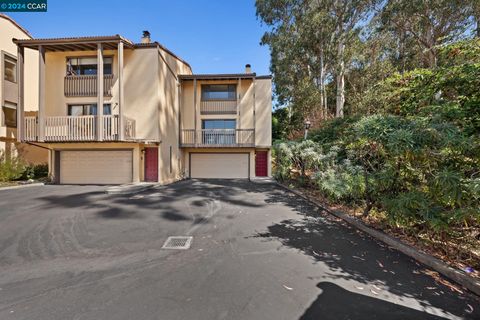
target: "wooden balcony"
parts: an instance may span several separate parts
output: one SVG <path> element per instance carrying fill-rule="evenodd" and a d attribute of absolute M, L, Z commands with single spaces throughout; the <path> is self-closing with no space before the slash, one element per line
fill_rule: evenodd
<path fill-rule="evenodd" d="M 189 129 L 181 130 L 181 147 L 255 147 L 255 133 L 254 129 L 205 129 L 199 130 Z"/>
<path fill-rule="evenodd" d="M 206 101 L 201 101 L 200 106 L 200 112 L 202 115 L 215 114 L 236 114 L 237 112 L 237 101 L 235 100 L 210 100 Z"/>
<path fill-rule="evenodd" d="M 69 76 L 65 76 L 64 81 L 64 95 L 68 97 L 92 97 L 97 95 L 97 75 L 73 75 Z M 113 74 L 104 75 L 104 96 L 112 96 L 112 88 L 115 80 Z"/>
<path fill-rule="evenodd" d="M 90 141 L 97 141 L 97 122 L 98 116 L 91 115 L 89 116 L 57 116 L 45 118 L 45 133 L 44 142 L 67 142 Z M 103 128 L 101 137 L 103 141 L 120 141 L 120 124 L 118 115 L 103 115 L 101 120 Z M 24 117 L 24 137 L 25 141 L 39 141 L 39 126 L 37 117 Z M 135 139 L 135 120 L 124 117 L 124 141 L 129 141 Z"/>

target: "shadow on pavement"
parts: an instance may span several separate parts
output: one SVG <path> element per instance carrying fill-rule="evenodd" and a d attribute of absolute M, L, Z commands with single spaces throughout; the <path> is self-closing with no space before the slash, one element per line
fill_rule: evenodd
<path fill-rule="evenodd" d="M 322 290 L 317 298 L 308 308 L 299 320 L 311 320 L 315 319 L 330 320 L 343 320 L 352 319 L 359 320 L 363 319 L 368 320 L 378 319 L 399 320 L 414 320 L 419 319 L 431 320 L 444 318 L 429 314 L 424 312 L 360 294 L 348 291 L 333 283 L 329 282 L 321 282 L 316 286 Z"/>
<path fill-rule="evenodd" d="M 480 319 L 479 298 L 468 293 L 460 293 L 434 279 L 431 275 L 432 271 L 405 255 L 375 240 L 340 220 L 320 210 L 301 198 L 291 193 L 276 189 L 268 193 L 265 202 L 273 204 L 282 204 L 291 208 L 300 215 L 298 219 L 289 219 L 270 225 L 265 232 L 255 235 L 270 241 L 279 241 L 285 246 L 299 250 L 312 258 L 315 262 L 327 265 L 329 271 L 322 277 L 322 281 L 333 281 L 337 279 L 357 281 L 365 285 L 365 293 L 370 293 L 370 286 L 374 285 L 382 291 L 401 297 L 416 299 L 423 308 L 433 307 L 451 314 L 470 319 Z M 310 316 L 322 308 L 345 308 L 346 313 L 355 311 L 348 300 L 341 299 L 339 289 L 324 283 L 326 290 L 327 298 L 320 296 L 318 302 L 312 305 L 306 316 Z M 360 296 L 354 299 L 384 308 L 388 304 L 384 301 L 372 297 Z M 352 299 L 356 294 L 345 291 L 345 297 Z M 325 300 L 331 302 L 332 306 L 321 306 Z M 364 306 L 363 312 L 369 312 L 368 306 Z M 338 295 L 338 300 L 332 299 L 332 295 Z M 372 319 L 376 313 L 365 318 Z M 379 314 L 384 311 L 378 309 Z M 429 316 L 425 314 L 421 319 Z M 351 319 L 358 319 L 352 315 Z M 416 319 L 404 317 L 403 319 Z"/>

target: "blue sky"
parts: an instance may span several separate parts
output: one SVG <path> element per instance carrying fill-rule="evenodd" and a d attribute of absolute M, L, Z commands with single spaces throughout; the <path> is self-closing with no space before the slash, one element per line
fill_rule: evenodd
<path fill-rule="evenodd" d="M 265 30 L 255 16 L 254 0 L 168 0 L 117 1 L 109 0 L 48 0 L 48 13 L 7 13 L 30 32 L 35 37 L 59 37 L 119 34 L 135 42 L 139 42 L 143 30 L 150 30 L 153 40 L 158 41 L 190 63 L 195 73 L 228 73 L 243 72 L 246 63 L 251 63 L 254 73 L 269 74 L 269 52 L 268 47 L 258 45 Z"/>

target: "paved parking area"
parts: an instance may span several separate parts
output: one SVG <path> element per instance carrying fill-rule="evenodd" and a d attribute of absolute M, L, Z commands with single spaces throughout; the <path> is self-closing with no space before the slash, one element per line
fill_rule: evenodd
<path fill-rule="evenodd" d="M 480 304 L 476 297 L 455 291 L 433 279 L 424 267 L 313 207 L 306 202 L 272 184 L 241 181 L 198 181 L 190 180 L 152 189 L 135 195 L 106 195 L 102 186 L 47 186 L 0 191 L 0 319 L 253 319 L 480 319 Z M 166 250 L 161 248 L 167 237 L 177 235 L 194 236 L 189 250 Z"/>

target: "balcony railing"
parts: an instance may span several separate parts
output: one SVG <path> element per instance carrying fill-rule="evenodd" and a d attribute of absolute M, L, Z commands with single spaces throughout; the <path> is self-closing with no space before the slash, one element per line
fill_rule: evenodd
<path fill-rule="evenodd" d="M 202 114 L 236 114 L 237 112 L 237 101 L 235 100 L 210 100 L 208 101 L 201 101 L 200 108 L 201 115 Z"/>
<path fill-rule="evenodd" d="M 44 141 L 49 142 L 92 141 L 97 141 L 97 122 L 98 116 L 91 115 L 87 116 L 57 116 L 45 118 L 45 134 Z M 119 115 L 103 115 L 101 120 L 103 125 L 102 140 L 107 141 L 120 141 L 119 135 L 120 129 Z M 24 133 L 24 139 L 27 141 L 39 141 L 39 126 L 37 117 L 25 117 L 24 122 L 25 126 Z M 128 118 L 124 118 L 124 140 L 131 140 L 135 138 L 135 120 Z"/>
<path fill-rule="evenodd" d="M 64 77 L 64 92 L 65 96 L 70 97 L 95 96 L 97 95 L 97 75 L 70 75 Z M 112 74 L 104 75 L 104 96 L 112 96 L 112 89 L 114 82 L 114 76 Z"/>
<path fill-rule="evenodd" d="M 184 147 L 254 147 L 255 143 L 255 136 L 254 129 L 204 129 L 200 130 L 188 129 L 181 130 L 181 146 Z"/>

